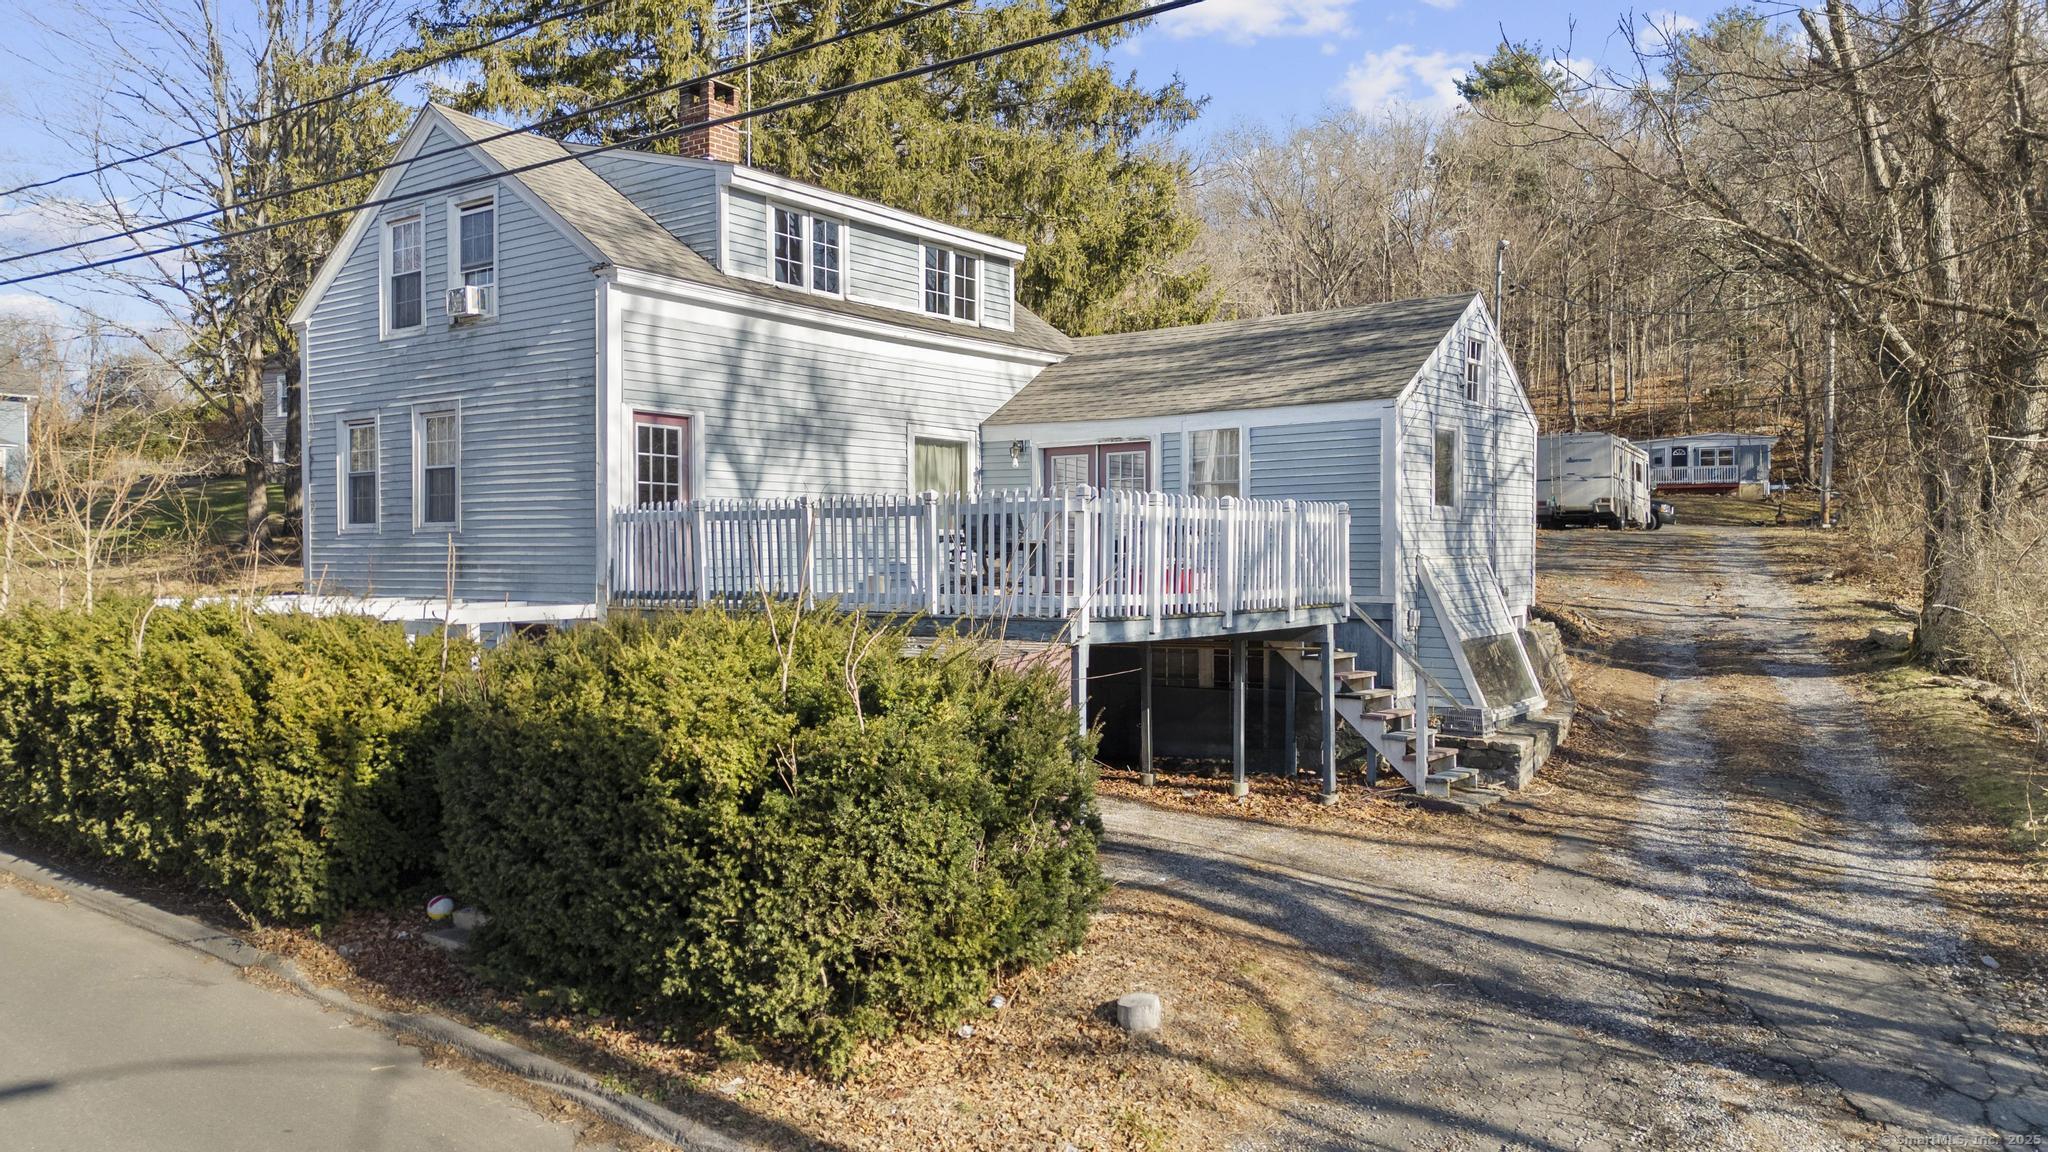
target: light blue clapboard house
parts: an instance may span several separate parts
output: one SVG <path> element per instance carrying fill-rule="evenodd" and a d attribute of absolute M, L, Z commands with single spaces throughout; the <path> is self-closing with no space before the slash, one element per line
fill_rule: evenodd
<path fill-rule="evenodd" d="M 1014 300 L 1022 245 L 741 165 L 729 127 L 697 133 L 685 157 L 580 149 L 430 106 L 297 309 L 306 607 L 491 628 L 576 621 L 620 610 L 797 599 L 974 628 L 1070 657 L 1077 705 L 1131 756 L 1229 754 L 1239 770 L 1263 747 L 1293 770 L 1298 730 L 1319 730 L 1326 791 L 1333 791 L 1336 722 L 1365 736 L 1372 760 L 1439 794 L 1470 776 L 1432 729 L 1482 731 L 1545 706 L 1523 635 L 1532 596 L 1535 421 L 1482 302 L 1467 296 L 1073 341 Z M 729 91 L 713 85 L 693 103 L 702 115 L 731 112 Z"/>
<path fill-rule="evenodd" d="M 29 427 L 31 398 L 25 395 L 0 393 L 0 495 L 17 491 L 27 478 Z"/>

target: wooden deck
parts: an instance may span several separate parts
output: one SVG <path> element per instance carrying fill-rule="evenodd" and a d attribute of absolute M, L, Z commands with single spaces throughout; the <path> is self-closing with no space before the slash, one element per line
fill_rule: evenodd
<path fill-rule="evenodd" d="M 1319 625 L 1343 618 L 1349 598 L 1349 510 L 1344 504 L 1201 498 L 1174 494 L 1079 490 L 1057 495 L 1012 491 L 967 495 L 885 495 L 701 501 L 616 512 L 609 571 L 611 603 L 621 607 L 756 606 L 772 599 L 834 604 L 846 609 L 998 628 L 1012 635 L 1063 633 L 1072 641 L 1127 642 Z"/>

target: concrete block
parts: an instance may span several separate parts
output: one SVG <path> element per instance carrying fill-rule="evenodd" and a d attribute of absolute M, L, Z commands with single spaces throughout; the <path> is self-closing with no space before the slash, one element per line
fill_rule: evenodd
<path fill-rule="evenodd" d="M 1117 1017 L 1119 1025 L 1127 1032 L 1136 1035 L 1156 1034 L 1162 1026 L 1163 1010 L 1160 998 L 1153 993 L 1132 993 L 1119 998 L 1117 1002 Z"/>

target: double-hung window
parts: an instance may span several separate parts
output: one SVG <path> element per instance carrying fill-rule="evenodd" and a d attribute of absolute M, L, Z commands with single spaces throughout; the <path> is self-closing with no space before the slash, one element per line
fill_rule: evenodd
<path fill-rule="evenodd" d="M 378 440 L 376 419 L 347 420 L 343 425 L 343 440 L 341 458 L 344 481 L 344 496 L 340 512 L 342 529 L 371 528 L 378 523 Z"/>
<path fill-rule="evenodd" d="M 1466 339 L 1465 344 L 1464 375 L 1465 398 L 1472 403 L 1483 403 L 1485 398 L 1487 358 L 1487 342 L 1483 339 Z"/>
<path fill-rule="evenodd" d="M 414 217 L 389 224 L 386 235 L 387 291 L 386 315 L 388 328 L 393 331 L 416 328 L 422 324 L 423 262 L 423 226 L 421 218 Z"/>
<path fill-rule="evenodd" d="M 935 246 L 926 246 L 925 251 L 925 312 L 971 322 L 978 322 L 979 259 L 974 256 Z"/>
<path fill-rule="evenodd" d="M 460 413 L 453 409 L 420 412 L 416 414 L 415 435 L 417 470 L 415 481 L 417 525 L 423 528 L 457 528 L 460 517 Z"/>
<path fill-rule="evenodd" d="M 1240 433 L 1235 427 L 1189 432 L 1190 466 L 1190 495 L 1207 498 L 1236 497 L 1242 495 Z"/>
<path fill-rule="evenodd" d="M 772 260 L 775 281 L 781 284 L 836 296 L 842 293 L 842 225 L 836 220 L 777 206 L 772 213 Z"/>
<path fill-rule="evenodd" d="M 1433 472 L 1433 496 L 1435 506 L 1446 508 L 1454 507 L 1458 504 L 1457 483 L 1459 472 L 1458 449 L 1458 436 L 1456 430 L 1438 430 L 1434 439 Z"/>
<path fill-rule="evenodd" d="M 491 199 L 462 206 L 458 212 L 458 270 L 462 286 L 482 289 L 484 308 L 487 313 L 495 311 L 495 203 Z"/>

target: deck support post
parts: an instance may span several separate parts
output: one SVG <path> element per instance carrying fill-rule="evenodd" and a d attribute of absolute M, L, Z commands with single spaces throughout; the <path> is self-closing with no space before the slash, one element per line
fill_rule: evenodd
<path fill-rule="evenodd" d="M 1232 788 L 1233 797 L 1242 798 L 1249 794 L 1246 766 L 1247 642 L 1243 636 L 1234 636 L 1231 641 L 1230 653 L 1231 667 L 1233 779 Z"/>
<path fill-rule="evenodd" d="M 1335 685 L 1336 626 L 1329 623 L 1322 628 L 1322 658 L 1320 662 L 1321 718 L 1321 801 L 1326 804 L 1334 803 L 1337 795 Z"/>
<path fill-rule="evenodd" d="M 1088 688 L 1089 642 L 1084 635 L 1074 643 L 1071 650 L 1071 697 L 1073 707 L 1076 713 L 1079 732 L 1085 736 L 1089 728 L 1088 711 Z"/>
<path fill-rule="evenodd" d="M 1292 780 L 1298 777 L 1297 683 L 1299 678 L 1290 667 L 1285 674 L 1284 711 L 1284 753 L 1288 778 Z"/>
<path fill-rule="evenodd" d="M 1261 710 L 1261 740 L 1260 749 L 1262 763 L 1270 765 L 1276 756 L 1273 714 L 1274 710 L 1274 659 L 1271 643 L 1262 640 L 1260 651 L 1262 678 L 1260 706 Z"/>
<path fill-rule="evenodd" d="M 1156 785 L 1153 736 L 1153 670 L 1155 645 L 1145 643 L 1142 647 L 1140 693 L 1140 762 L 1141 784 L 1148 787 Z"/>

